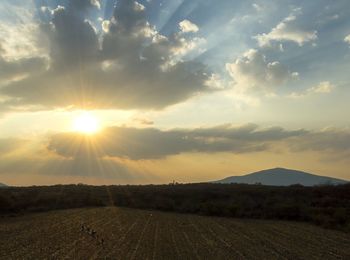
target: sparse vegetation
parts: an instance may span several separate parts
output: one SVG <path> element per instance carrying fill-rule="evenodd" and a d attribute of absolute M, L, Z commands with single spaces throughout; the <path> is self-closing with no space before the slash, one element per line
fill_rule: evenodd
<path fill-rule="evenodd" d="M 242 218 L 291 220 L 311 222 L 324 227 L 340 229 L 344 231 L 350 231 L 350 185 L 307 187 L 296 185 L 288 187 L 277 187 L 257 185 L 217 184 L 182 184 L 177 185 L 115 186 L 60 185 L 47 187 L 33 187 L 11 188 L 0 190 L 0 213 L 9 214 L 84 207 L 117 206 L 146 209 L 150 209 L 215 216 Z"/>

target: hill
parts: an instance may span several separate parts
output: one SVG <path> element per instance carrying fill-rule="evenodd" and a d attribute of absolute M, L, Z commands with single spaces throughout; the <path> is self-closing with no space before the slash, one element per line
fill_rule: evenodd
<path fill-rule="evenodd" d="M 8 186 L 2 183 L 0 183 L 0 188 L 8 187 Z"/>
<path fill-rule="evenodd" d="M 330 184 L 335 185 L 348 183 L 347 181 L 330 177 L 320 176 L 313 174 L 295 170 L 280 168 L 271 169 L 255 172 L 247 175 L 241 176 L 233 176 L 214 182 L 217 183 L 234 183 L 251 184 L 255 184 L 259 183 L 263 185 L 278 186 L 289 186 L 295 184 L 299 184 L 305 186 L 313 186 L 326 184 Z"/>

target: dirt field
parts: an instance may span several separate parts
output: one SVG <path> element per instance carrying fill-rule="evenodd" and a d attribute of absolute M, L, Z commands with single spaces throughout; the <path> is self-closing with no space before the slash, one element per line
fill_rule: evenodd
<path fill-rule="evenodd" d="M 41 259 L 45 258 L 54 259 L 350 259 L 350 235 L 343 233 L 324 229 L 306 224 L 289 222 L 244 220 L 196 216 L 118 208 L 98 208 L 94 209 L 85 209 L 67 210 L 13 217 L 0 218 L 0 259 Z M 97 232 L 94 237 L 81 228 L 81 223 Z M 104 245 L 100 244 L 103 237 Z"/>

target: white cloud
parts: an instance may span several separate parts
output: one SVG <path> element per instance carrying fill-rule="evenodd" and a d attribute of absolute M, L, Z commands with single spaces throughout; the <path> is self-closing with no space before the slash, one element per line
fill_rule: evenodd
<path fill-rule="evenodd" d="M 102 28 L 105 33 L 108 33 L 109 31 L 110 23 L 112 23 L 108 20 L 103 20 L 101 24 Z"/>
<path fill-rule="evenodd" d="M 350 34 L 344 38 L 344 41 L 348 43 L 349 45 L 350 43 Z"/>
<path fill-rule="evenodd" d="M 250 49 L 250 50 L 244 53 L 243 57 L 236 59 L 235 63 L 230 63 L 226 64 L 226 68 L 240 89 L 244 91 L 251 90 L 261 90 L 266 93 L 273 93 L 275 88 L 284 84 L 289 80 L 298 78 L 298 73 L 296 72 L 291 73 L 287 68 L 278 61 L 268 62 L 265 56 L 259 51 L 254 49 Z"/>
<path fill-rule="evenodd" d="M 260 34 L 254 37 L 257 40 L 260 47 L 267 47 L 271 45 L 271 42 L 275 41 L 279 42 L 280 41 L 291 41 L 295 42 L 301 46 L 307 42 L 313 41 L 317 39 L 317 31 L 309 31 L 302 28 L 297 23 L 297 14 L 293 13 L 287 17 L 283 20 L 267 34 L 266 33 Z M 293 11 L 295 12 L 301 10 L 297 9 Z"/>
<path fill-rule="evenodd" d="M 141 12 L 145 10 L 145 6 L 137 2 L 134 2 L 134 10 L 138 12 Z"/>
<path fill-rule="evenodd" d="M 91 4 L 95 6 L 99 9 L 101 8 L 100 1 L 101 0 L 90 0 Z"/>
<path fill-rule="evenodd" d="M 319 85 L 316 86 L 311 88 L 308 90 L 309 92 L 318 93 L 329 93 L 333 91 L 335 87 L 335 85 L 334 85 L 328 81 L 322 81 L 324 82 L 320 82 Z"/>
<path fill-rule="evenodd" d="M 198 32 L 199 30 L 198 26 L 190 21 L 188 20 L 183 20 L 183 21 L 179 23 L 179 27 L 180 29 L 183 33 L 194 32 Z"/>
<path fill-rule="evenodd" d="M 204 38 L 196 37 L 195 37 L 191 39 L 187 39 L 182 37 L 178 37 L 178 42 L 179 44 L 172 49 L 172 50 L 175 55 L 180 57 L 185 55 L 199 47 L 202 46 L 206 43 L 206 40 Z M 203 47 L 202 49 L 198 49 L 199 53 L 203 52 L 204 51 Z"/>

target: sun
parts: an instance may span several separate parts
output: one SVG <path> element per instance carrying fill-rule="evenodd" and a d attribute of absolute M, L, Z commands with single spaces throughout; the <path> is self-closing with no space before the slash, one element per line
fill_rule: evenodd
<path fill-rule="evenodd" d="M 99 130 L 100 126 L 98 121 L 97 118 L 90 113 L 88 112 L 84 112 L 74 119 L 73 124 L 73 129 L 74 131 L 86 134 L 93 134 L 97 132 Z"/>

